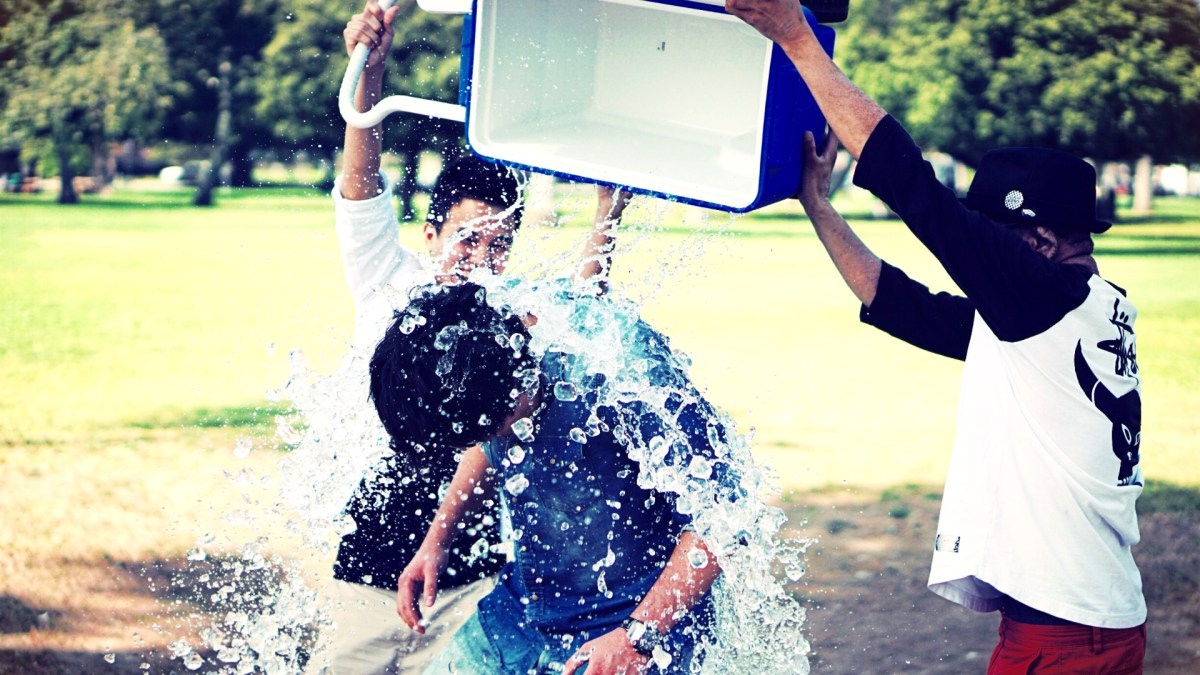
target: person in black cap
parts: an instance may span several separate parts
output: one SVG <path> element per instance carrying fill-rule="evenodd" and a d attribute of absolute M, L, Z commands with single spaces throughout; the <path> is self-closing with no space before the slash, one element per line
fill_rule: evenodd
<path fill-rule="evenodd" d="M 804 78 L 834 132 L 819 153 L 811 133 L 804 138 L 805 168 L 800 200 L 841 275 L 862 303 L 861 320 L 925 350 L 965 361 L 956 439 L 937 528 L 929 586 L 938 595 L 977 611 L 1001 611 L 1000 641 L 989 662 L 988 673 L 1096 672 L 1140 674 L 1144 657 L 1146 607 L 1131 547 L 1140 540 L 1134 504 L 1143 487 L 1139 460 L 1141 404 L 1134 327 L 1137 311 L 1122 289 L 1100 278 L 1091 238 L 1110 226 L 1095 217 L 1095 169 L 1077 157 L 1047 148 L 1003 148 L 985 154 L 964 201 L 943 185 L 900 124 L 847 79 L 816 42 L 797 0 L 728 0 L 725 7 L 781 46 Z M 885 201 L 938 259 L 965 296 L 932 292 L 877 257 L 829 205 L 829 178 L 839 138 L 859 161 L 853 181 Z"/>

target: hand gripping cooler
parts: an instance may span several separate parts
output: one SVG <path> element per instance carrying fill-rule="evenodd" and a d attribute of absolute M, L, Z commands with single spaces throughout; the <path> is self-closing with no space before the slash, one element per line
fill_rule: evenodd
<path fill-rule="evenodd" d="M 722 0 L 475 0 L 464 25 L 460 78 L 460 105 L 465 109 L 466 139 L 474 152 L 488 159 L 566 178 L 624 186 L 634 191 L 726 211 L 746 212 L 795 195 L 800 182 L 802 133 L 808 129 L 821 138 L 826 122 L 792 64 L 779 48 L 738 19 L 724 12 Z M 820 24 L 805 10 L 821 45 L 832 55 L 834 30 Z M 451 116 L 413 104 L 399 109 L 445 117 Z"/>

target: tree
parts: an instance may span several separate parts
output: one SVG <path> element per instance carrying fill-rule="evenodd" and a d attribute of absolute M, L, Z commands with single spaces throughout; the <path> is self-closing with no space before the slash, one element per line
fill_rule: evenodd
<path fill-rule="evenodd" d="M 255 82 L 263 49 L 273 36 L 277 25 L 285 20 L 279 0 L 138 0 L 141 20 L 157 27 L 166 42 L 169 54 L 175 103 L 163 132 L 165 138 L 209 147 L 210 175 L 218 175 L 226 160 L 232 164 L 232 185 L 246 186 L 252 183 L 250 153 L 257 146 L 271 144 L 268 127 L 253 114 L 258 92 Z M 203 177 L 193 202 L 211 204 L 213 181 Z"/>
<path fill-rule="evenodd" d="M 1200 158 L 1200 8 L 1194 0 L 1027 0 L 1002 4 L 983 0 L 935 0 L 905 4 L 895 0 L 870 0 L 859 5 L 841 44 L 845 64 L 852 77 L 904 122 L 918 141 L 974 166 L 985 150 L 1004 145 L 1027 145 L 1057 148 L 1099 161 L 1131 161 L 1150 154 L 1166 162 Z"/>
<path fill-rule="evenodd" d="M 341 32 L 350 15 L 345 5 L 318 0 L 288 0 L 288 20 L 278 28 L 275 38 L 265 50 L 262 73 L 258 80 L 260 100 L 257 110 L 260 117 L 271 121 L 273 133 L 280 142 L 297 150 L 304 150 L 327 160 L 331 173 L 337 151 L 342 146 L 345 124 L 337 110 L 337 95 L 348 60 Z M 402 1 L 402 8 L 395 21 L 395 38 L 389 60 L 385 94 L 400 93 L 446 101 L 457 100 L 458 55 L 462 28 L 462 17 L 430 14 L 418 9 L 412 0 Z M 390 117 L 383 123 L 385 148 L 395 148 L 404 169 L 400 193 L 403 215 L 411 218 L 416 162 L 422 149 L 445 149 L 459 144 L 463 135 L 462 124 L 399 114 Z"/>
<path fill-rule="evenodd" d="M 0 116 L 0 134 L 26 145 L 49 144 L 58 163 L 62 185 L 59 203 L 73 203 L 79 200 L 73 186 L 77 156 L 82 148 L 91 158 L 92 171 L 98 181 L 107 182 L 108 146 L 117 138 L 146 137 L 155 132 L 169 99 L 165 47 L 155 29 L 138 26 L 119 0 L 50 0 L 42 4 L 23 0 L 7 0 L 3 12 L 7 20 L 0 32 L 0 52 L 6 57 L 0 66 L 4 106 Z"/>

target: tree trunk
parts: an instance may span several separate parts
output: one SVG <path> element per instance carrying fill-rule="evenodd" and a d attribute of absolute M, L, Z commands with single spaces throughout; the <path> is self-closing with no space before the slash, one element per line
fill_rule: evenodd
<path fill-rule="evenodd" d="M 208 170 L 204 172 L 193 200 L 194 206 L 210 206 L 214 204 L 213 192 L 220 179 L 220 175 L 230 137 L 231 117 L 231 91 L 230 78 L 232 67 L 228 60 L 223 60 L 219 66 L 218 91 L 218 113 L 213 146 L 210 153 Z"/>
<path fill-rule="evenodd" d="M 69 147 L 64 140 L 56 140 L 55 145 L 58 158 L 61 187 L 58 199 L 58 204 L 74 204 L 80 201 L 74 187 L 74 175 L 71 164 L 71 155 Z"/>
<path fill-rule="evenodd" d="M 229 161 L 231 168 L 230 183 L 232 187 L 254 187 L 253 172 L 254 165 L 250 155 L 251 147 L 242 143 L 236 143 L 229 152 Z"/>
<path fill-rule="evenodd" d="M 1150 155 L 1143 155 L 1136 162 L 1133 186 L 1133 213 L 1146 214 L 1151 212 L 1153 191 L 1152 177 L 1153 169 L 1153 163 Z"/>

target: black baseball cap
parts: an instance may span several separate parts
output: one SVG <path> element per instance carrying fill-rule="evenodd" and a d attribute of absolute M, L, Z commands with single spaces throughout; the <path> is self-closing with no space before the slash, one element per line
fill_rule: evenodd
<path fill-rule="evenodd" d="M 964 202 L 967 207 L 980 212 L 1000 222 L 1013 225 L 1044 226 L 1058 233 L 1102 233 L 1111 227 L 1111 223 L 1096 218 L 1096 171 L 1090 164 L 1066 152 L 1043 148 L 1009 147 L 989 151 L 983 156 Z"/>

